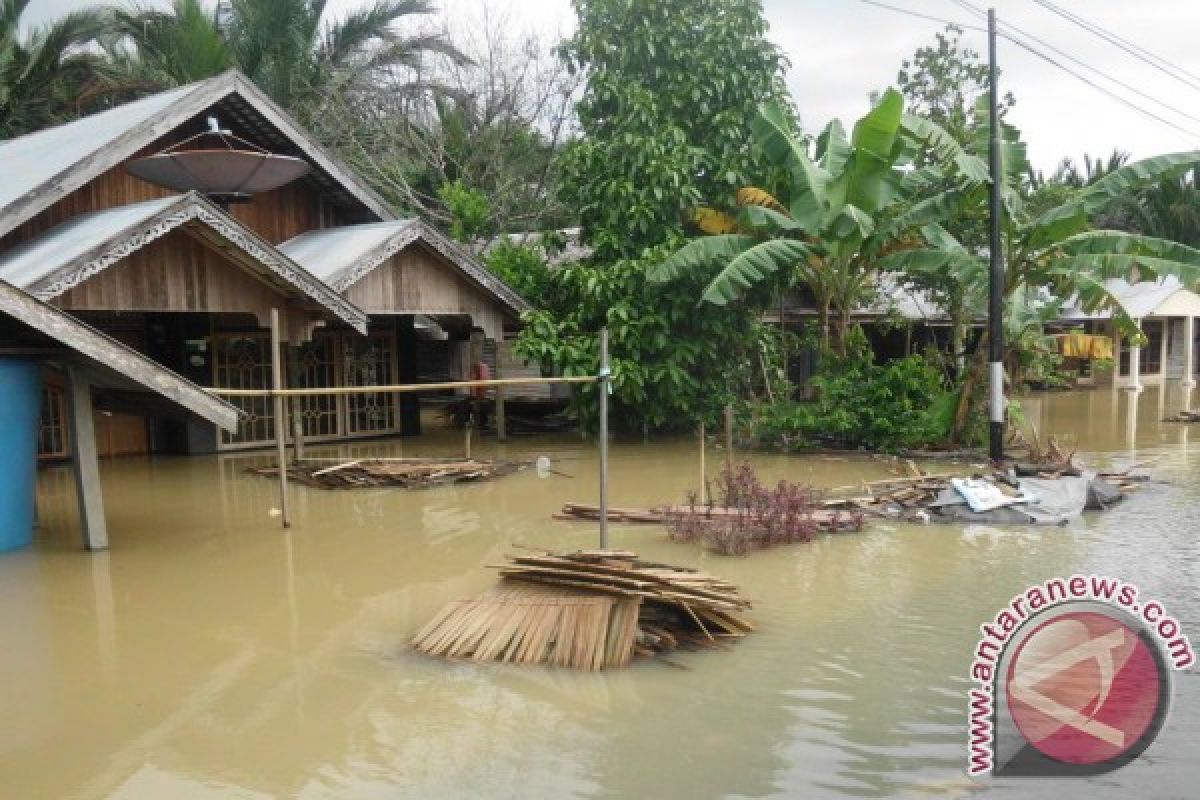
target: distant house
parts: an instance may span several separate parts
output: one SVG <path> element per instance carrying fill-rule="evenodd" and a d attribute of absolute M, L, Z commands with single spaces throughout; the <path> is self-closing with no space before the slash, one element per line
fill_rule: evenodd
<path fill-rule="evenodd" d="M 1139 390 L 1148 385 L 1159 385 L 1175 380 L 1194 386 L 1199 366 L 1196 360 L 1197 331 L 1194 321 L 1200 314 L 1200 295 L 1186 288 L 1175 277 L 1167 277 L 1157 280 L 1131 283 L 1118 279 L 1107 280 L 1105 287 L 1117 300 L 1142 331 L 1146 341 L 1139 347 L 1132 347 L 1129 337 L 1122 337 L 1111 321 L 1111 312 L 1088 313 L 1076 308 L 1068 308 L 1063 314 L 1063 323 L 1083 326 L 1087 331 L 1111 337 L 1116 344 L 1113 350 L 1115 369 L 1099 380 L 1119 388 Z"/>
<path fill-rule="evenodd" d="M 90 324 L 203 387 L 268 388 L 270 379 L 269 314 L 276 307 L 283 318 L 286 384 L 300 388 L 417 382 L 421 362 L 454 363 L 461 374 L 471 331 L 495 341 L 515 327 L 526 302 L 461 249 L 419 221 L 401 219 L 361 178 L 312 140 L 298 124 L 236 71 L 152 96 L 48 130 L 0 143 L 0 279 Z M 215 124 L 263 151 L 304 161 L 306 174 L 279 187 L 234 198 L 205 196 L 200 175 L 196 192 L 171 190 L 133 175 L 129 165 L 205 134 Z M 275 436 L 266 399 L 245 398 L 232 401 L 245 412 L 233 434 L 194 417 L 186 422 L 115 413 L 96 417 L 101 453 L 204 452 L 264 445 Z M 367 393 L 309 398 L 295 406 L 306 436 L 325 440 L 420 431 L 413 397 Z M 68 455 L 71 446 L 61 433 L 65 404 L 61 377 L 46 375 L 42 453 L 48 456 Z"/>

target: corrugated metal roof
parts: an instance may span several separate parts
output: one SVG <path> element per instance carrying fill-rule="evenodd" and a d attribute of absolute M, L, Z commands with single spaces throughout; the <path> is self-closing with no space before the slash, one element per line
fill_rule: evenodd
<path fill-rule="evenodd" d="M 1104 284 L 1106 288 L 1117 300 L 1128 315 L 1135 319 L 1157 316 L 1164 305 L 1181 293 L 1187 296 L 1200 306 L 1200 296 L 1185 288 L 1175 276 L 1166 276 L 1154 281 L 1143 281 L 1131 284 L 1122 279 L 1108 279 Z M 1062 317 L 1067 320 L 1108 319 L 1112 313 L 1106 310 L 1087 312 L 1073 305 L 1064 310 Z"/>
<path fill-rule="evenodd" d="M 195 192 L 75 216 L 35 238 L 0 255 L 0 277 L 43 300 L 55 297 L 127 257 L 130 253 L 184 225 L 225 250 L 225 256 L 232 258 L 287 295 L 306 298 L 365 334 L 367 315 L 320 279 Z"/>
<path fill-rule="evenodd" d="M 278 246 L 281 251 L 319 277 L 338 292 L 343 292 L 391 256 L 418 241 L 438 252 L 469 279 L 517 314 L 530 308 L 529 304 L 507 284 L 474 259 L 468 252 L 420 220 L 409 219 L 308 231 Z"/>
<path fill-rule="evenodd" d="M 334 286 L 360 262 L 386 246 L 392 238 L 410 231 L 417 220 L 406 219 L 393 221 L 346 226 L 306 232 L 280 245 L 280 250 L 329 285 Z"/>
<path fill-rule="evenodd" d="M 301 180 L 312 186 L 349 220 L 394 219 L 395 213 L 369 185 L 305 132 L 279 107 L 235 69 L 209 79 L 160 93 L 61 125 L 0 143 L 0 163 L 4 169 L 0 192 L 0 236 L 33 217 L 58 200 L 173 131 L 198 125 L 203 115 L 214 115 L 245 137 L 273 151 L 304 158 L 316 168 Z"/>
<path fill-rule="evenodd" d="M 80 258 L 110 241 L 121 233 L 149 219 L 181 201 L 179 195 L 162 198 L 72 217 L 46 234 L 0 254 L 0 278 L 24 290 L 47 278 L 63 266 Z"/>
<path fill-rule="evenodd" d="M 48 180 L 70 169 L 81 161 L 107 147 L 117 138 L 131 129 L 155 118 L 175 103 L 197 90 L 202 84 L 194 84 L 157 94 L 55 127 L 0 142 L 0 162 L 3 166 L 3 179 L 0 183 L 0 208 L 4 208 L 40 186 Z"/>

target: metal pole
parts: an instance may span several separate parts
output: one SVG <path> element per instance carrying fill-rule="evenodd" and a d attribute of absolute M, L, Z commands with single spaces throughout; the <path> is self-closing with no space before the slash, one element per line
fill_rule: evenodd
<path fill-rule="evenodd" d="M 990 129 L 989 156 L 991 180 L 990 195 L 989 363 L 990 371 L 990 400 L 989 453 L 992 460 L 1002 460 L 1005 412 L 1004 405 L 1004 376 L 1003 357 L 1004 353 L 1003 320 L 1004 267 L 1001 231 L 1003 173 L 1001 143 L 1001 124 L 998 111 L 998 87 L 996 58 L 996 17 L 994 8 L 988 10 L 989 90 L 989 109 Z"/>
<path fill-rule="evenodd" d="M 606 327 L 600 330 L 600 365 L 598 386 L 599 396 L 599 430 L 600 462 L 599 512 L 600 520 L 600 549 L 609 548 L 608 531 L 608 409 L 609 375 L 608 332 Z"/>
<path fill-rule="evenodd" d="M 281 362 L 281 340 L 279 314 L 278 308 L 272 308 L 270 314 L 271 363 L 273 400 L 273 426 L 276 444 L 280 489 L 280 505 L 283 528 L 290 528 L 287 482 L 286 437 L 287 423 L 284 413 L 284 396 L 278 392 L 283 388 Z"/>

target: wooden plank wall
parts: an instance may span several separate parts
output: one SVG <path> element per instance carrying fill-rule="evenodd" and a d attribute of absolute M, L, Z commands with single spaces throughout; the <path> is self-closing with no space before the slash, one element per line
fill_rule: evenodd
<path fill-rule="evenodd" d="M 242 312 L 255 314 L 259 320 L 268 319 L 270 308 L 286 302 L 277 291 L 222 255 L 200 243 L 182 229 L 177 229 L 54 299 L 52 304 L 67 310 L 220 312 Z"/>
<path fill-rule="evenodd" d="M 381 264 L 344 292 L 345 298 L 370 314 L 470 314 L 474 325 L 483 328 L 488 338 L 497 339 L 502 337 L 503 322 L 507 316 L 505 310 L 489 293 L 472 283 L 442 257 L 418 245 L 413 245 L 392 257 L 388 262 Z"/>

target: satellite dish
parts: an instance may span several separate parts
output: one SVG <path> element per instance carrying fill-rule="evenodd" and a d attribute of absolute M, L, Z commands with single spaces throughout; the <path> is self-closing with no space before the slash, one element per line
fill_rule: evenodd
<path fill-rule="evenodd" d="M 219 203 L 247 202 L 252 194 L 272 190 L 295 180 L 310 172 L 311 166 L 301 158 L 274 154 L 219 127 L 216 118 L 208 117 L 209 130 L 195 135 L 157 154 L 132 161 L 124 165 L 127 172 L 150 183 L 178 191 L 199 191 Z"/>

